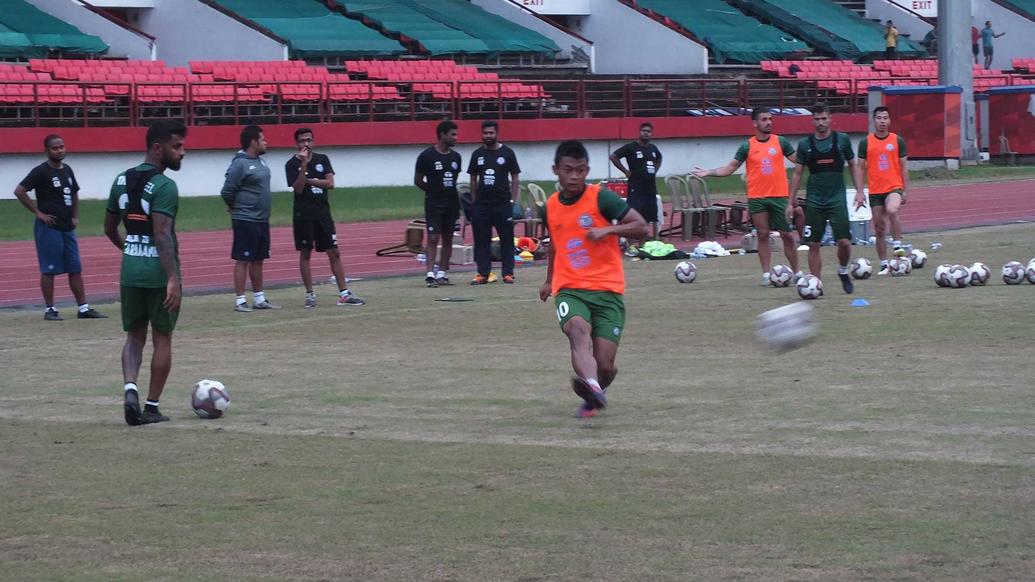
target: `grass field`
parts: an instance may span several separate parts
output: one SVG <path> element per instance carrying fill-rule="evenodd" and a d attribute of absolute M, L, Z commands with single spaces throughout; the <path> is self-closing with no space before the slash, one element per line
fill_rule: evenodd
<path fill-rule="evenodd" d="M 369 305 L 347 310 L 327 305 L 307 313 L 299 288 L 274 291 L 282 312 L 234 314 L 223 296 L 188 297 L 176 336 L 174 368 L 162 406 L 171 423 L 129 428 L 121 420 L 118 356 L 123 336 L 117 319 L 44 324 L 37 311 L 1 311 L 0 438 L 4 443 L 0 475 L 0 580 L 523 580 L 1023 580 L 1035 573 L 1035 402 L 1032 398 L 1033 285 L 1006 287 L 997 276 L 1002 263 L 1035 256 L 1035 231 L 1030 224 L 919 235 L 917 246 L 938 240 L 945 246 L 910 277 L 861 281 L 856 292 L 873 305 L 854 309 L 832 275 L 833 255 L 826 254 L 827 294 L 817 302 L 821 335 L 810 347 L 783 355 L 762 352 L 753 339 L 756 314 L 796 299 L 792 289 L 760 288 L 754 255 L 697 261 L 700 278 L 691 286 L 675 283 L 670 262 L 628 262 L 628 321 L 609 409 L 591 422 L 575 419 L 566 341 L 557 326 L 553 308 L 536 300 L 543 266 L 519 268 L 517 285 L 427 289 L 411 277 L 356 282 L 353 286 Z M 228 417 L 214 421 L 197 420 L 186 406 L 189 387 L 202 376 L 224 380 L 235 398 Z M 939 289 L 930 281 L 934 263 L 988 262 L 996 276 L 985 288 Z M 474 298 L 466 303 L 434 302 L 445 295 Z"/>
<path fill-rule="evenodd" d="M 413 187 L 381 186 L 358 188 L 338 188 L 333 191 L 331 201 L 334 218 L 338 223 L 406 219 L 424 215 L 423 194 Z M 182 198 L 176 227 L 178 232 L 224 230 L 229 227 L 229 217 L 225 210 L 225 204 L 219 196 Z M 923 172 L 910 172 L 914 185 L 950 184 L 965 181 L 979 181 L 1029 178 L 1035 175 L 1035 167 L 972 166 L 963 168 L 956 172 L 954 179 L 943 180 L 925 179 Z M 31 240 L 33 236 L 33 219 L 17 200 L 0 200 L 0 240 Z M 83 200 L 80 207 L 80 224 L 77 230 L 79 236 L 102 235 L 106 200 Z M 289 192 L 278 192 L 274 194 L 271 216 L 271 226 L 291 226 L 293 195 Z M 740 177 L 736 175 L 724 178 L 708 178 L 709 190 L 717 194 L 742 194 L 744 186 Z M 549 193 L 553 191 L 554 181 L 537 182 Z M 665 185 L 659 179 L 658 192 L 665 193 Z"/>

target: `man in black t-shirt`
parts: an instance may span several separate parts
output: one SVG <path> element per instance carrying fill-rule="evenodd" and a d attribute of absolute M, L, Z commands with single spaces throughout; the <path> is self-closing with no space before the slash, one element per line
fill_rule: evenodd
<path fill-rule="evenodd" d="M 500 241 L 501 276 L 504 283 L 510 284 L 514 283 L 514 242 L 513 201 L 519 199 L 519 175 L 521 171 L 514 152 L 511 148 L 498 142 L 498 122 L 490 120 L 482 122 L 482 140 L 484 145 L 473 152 L 467 170 L 471 177 L 471 190 L 473 202 L 471 223 L 474 237 L 474 254 L 478 271 L 471 284 L 480 285 L 490 282 L 491 266 L 491 230 L 495 229 Z"/>
<path fill-rule="evenodd" d="M 334 170 L 327 155 L 312 152 L 314 134 L 310 128 L 298 128 L 294 134 L 298 152 L 285 163 L 286 181 L 291 185 L 294 195 L 293 230 L 296 250 L 300 251 L 300 271 L 306 291 L 304 306 L 310 309 L 316 307 L 316 295 L 313 287 L 310 261 L 312 250 L 326 253 L 339 290 L 337 306 L 358 306 L 366 304 L 348 290 L 338 247 L 335 224 L 331 214 L 328 197 L 334 186 Z"/>
<path fill-rule="evenodd" d="M 94 319 L 106 317 L 90 307 L 86 301 L 82 275 L 81 263 L 75 229 L 78 223 L 78 196 L 79 186 L 71 167 L 62 163 L 65 156 L 65 143 L 60 136 L 52 134 L 44 138 L 44 143 L 47 160 L 31 170 L 15 189 L 15 197 L 36 217 L 34 229 L 36 247 L 41 275 L 40 286 L 46 305 L 44 320 L 59 321 L 63 319 L 54 305 L 54 285 L 56 275 L 67 273 L 70 287 L 79 307 L 77 319 Z M 35 202 L 27 194 L 35 190 Z"/>
<path fill-rule="evenodd" d="M 658 237 L 657 191 L 656 178 L 662 164 L 662 156 L 658 148 L 650 142 L 653 135 L 653 127 L 651 123 L 645 122 L 640 125 L 640 135 L 638 140 L 625 145 L 611 154 L 610 160 L 628 179 L 628 189 L 627 202 L 630 207 L 638 211 L 652 227 L 653 239 Z M 637 246 L 643 241 L 631 241 Z M 621 162 L 624 157 L 628 168 Z"/>
<path fill-rule="evenodd" d="M 439 123 L 436 128 L 437 143 L 423 151 L 416 160 L 414 184 L 425 193 L 425 214 L 428 237 L 426 256 L 428 271 L 425 280 L 427 287 L 437 287 L 441 285 L 450 285 L 448 274 L 452 249 L 454 226 L 459 216 L 459 200 L 457 188 L 457 179 L 460 173 L 462 164 L 461 156 L 452 149 L 457 140 L 457 124 L 447 120 Z M 441 250 L 436 262 L 436 249 L 441 240 Z"/>

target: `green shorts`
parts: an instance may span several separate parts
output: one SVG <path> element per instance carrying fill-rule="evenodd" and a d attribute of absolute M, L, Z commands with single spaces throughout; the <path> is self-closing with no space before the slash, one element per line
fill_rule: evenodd
<path fill-rule="evenodd" d="M 885 206 L 886 197 L 892 193 L 901 194 L 902 190 L 895 190 L 886 193 L 878 194 L 869 194 L 869 204 L 871 208 L 877 206 Z"/>
<path fill-rule="evenodd" d="M 166 288 L 145 288 L 120 286 L 123 329 L 128 332 L 145 328 L 150 323 L 152 330 L 162 332 L 172 332 L 175 328 L 179 312 L 170 312 L 163 307 L 166 294 Z"/>
<path fill-rule="evenodd" d="M 571 289 L 563 289 L 556 294 L 555 301 L 558 320 L 562 329 L 567 322 L 574 317 L 580 317 L 591 324 L 592 332 L 592 337 L 606 339 L 618 344 L 624 327 L 625 315 L 625 309 L 622 295 L 606 291 L 595 291 Z"/>
<path fill-rule="evenodd" d="M 806 243 L 820 243 L 823 237 L 828 220 L 835 240 L 851 239 L 851 232 L 847 205 L 840 204 L 833 207 L 819 207 L 805 206 L 805 224 L 803 235 Z"/>
<path fill-rule="evenodd" d="M 748 200 L 748 211 L 752 216 L 758 213 L 768 213 L 768 226 L 771 231 L 790 232 L 792 229 L 786 218 L 786 211 L 788 202 L 788 198 L 784 197 L 767 197 L 765 198 L 754 198 Z"/>

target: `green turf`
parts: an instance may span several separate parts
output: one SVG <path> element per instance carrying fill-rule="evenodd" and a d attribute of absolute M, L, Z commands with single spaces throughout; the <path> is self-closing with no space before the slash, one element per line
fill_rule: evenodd
<path fill-rule="evenodd" d="M 1022 580 L 1032 573 L 1035 408 L 1031 396 L 1032 285 L 1007 287 L 996 276 L 987 288 L 939 289 L 930 280 L 935 263 L 985 261 L 996 272 L 1005 261 L 1031 259 L 1035 236 L 1030 224 L 919 235 L 914 244 L 944 243 L 927 267 L 903 278 L 862 280 L 856 293 L 873 305 L 854 309 L 831 275 L 832 256 L 826 248 L 827 295 L 816 303 L 821 333 L 813 345 L 781 356 L 763 351 L 753 339 L 758 312 L 795 300 L 793 290 L 759 287 L 757 259 L 751 255 L 698 261 L 699 279 L 688 286 L 674 281 L 671 262 L 626 262 L 628 319 L 608 411 L 590 422 L 574 419 L 567 345 L 550 306 L 536 300 L 543 266 L 519 267 L 517 285 L 428 289 L 412 277 L 355 282 L 354 290 L 369 302 L 362 308 L 336 309 L 325 286 L 317 310 L 304 311 L 300 288 L 272 290 L 283 311 L 235 314 L 228 294 L 187 298 L 175 339 L 175 364 L 161 408 L 174 420 L 159 426 L 127 427 L 121 421 L 118 358 L 123 336 L 117 319 L 46 323 L 35 310 L 1 310 L 0 438 L 5 443 L 0 472 L 0 578 L 14 580 L 832 580 Z M 227 417 L 216 421 L 198 421 L 187 408 L 188 387 L 203 376 L 224 380 L 235 399 Z M 467 303 L 434 302 L 445 295 L 475 298 Z"/>
<path fill-rule="evenodd" d="M 424 211 L 422 194 L 413 187 L 386 187 L 336 188 L 332 195 L 332 207 L 335 220 L 340 223 L 404 219 L 422 216 Z M 223 201 L 217 196 L 182 198 L 177 224 L 178 232 L 221 230 L 229 228 L 229 220 Z M 924 178 L 923 172 L 910 172 L 915 185 L 931 185 L 964 181 L 1029 178 L 1035 175 L 1035 167 L 974 166 L 963 168 L 955 173 L 956 178 L 931 180 Z M 32 240 L 32 218 L 17 200 L 0 200 L 0 240 Z M 102 235 L 106 200 L 85 200 L 80 202 L 80 223 L 77 233 L 81 236 Z M 292 220 L 292 195 L 288 192 L 279 192 L 275 193 L 270 223 L 274 226 L 289 226 Z M 744 186 L 739 175 L 723 178 L 708 178 L 709 190 L 718 195 L 742 195 Z M 550 181 L 535 182 L 549 192 L 553 192 L 554 182 Z M 658 184 L 659 192 L 665 193 L 665 184 L 659 179 Z"/>

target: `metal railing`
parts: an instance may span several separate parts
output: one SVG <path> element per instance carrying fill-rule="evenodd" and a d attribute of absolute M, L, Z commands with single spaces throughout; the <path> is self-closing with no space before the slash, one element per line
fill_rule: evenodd
<path fill-rule="evenodd" d="M 875 77 L 871 78 L 755 79 L 639 79 L 635 80 L 541 79 L 372 81 L 119 83 L 115 82 L 0 81 L 0 126 L 71 126 L 90 127 L 147 125 L 152 118 L 179 118 L 192 125 L 220 125 L 374 121 L 402 121 L 452 119 L 517 119 L 724 116 L 742 113 L 757 105 L 783 109 L 807 108 L 821 99 L 838 112 L 854 113 L 866 110 L 866 89 L 872 85 L 925 85 L 937 82 L 933 77 Z M 1018 75 L 1000 75 L 981 78 L 1003 86 L 1032 82 Z"/>

